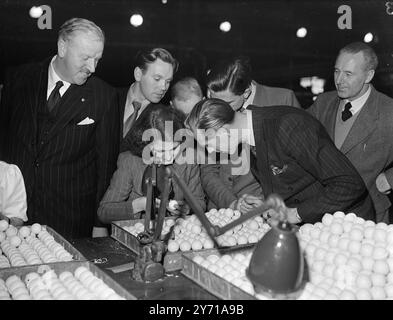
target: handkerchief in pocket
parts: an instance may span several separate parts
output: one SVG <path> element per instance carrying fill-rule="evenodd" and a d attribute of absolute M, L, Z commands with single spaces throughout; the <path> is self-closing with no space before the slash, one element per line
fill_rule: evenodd
<path fill-rule="evenodd" d="M 86 117 L 86 118 L 79 122 L 77 125 L 87 125 L 91 124 L 95 122 L 94 120 L 88 117 Z"/>

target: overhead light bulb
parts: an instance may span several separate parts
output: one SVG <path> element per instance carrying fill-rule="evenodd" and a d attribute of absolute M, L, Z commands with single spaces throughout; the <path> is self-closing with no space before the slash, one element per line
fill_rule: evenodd
<path fill-rule="evenodd" d="M 368 33 L 364 36 L 364 42 L 368 43 L 372 41 L 374 37 L 372 33 L 370 32 Z"/>
<path fill-rule="evenodd" d="M 138 14 L 133 14 L 130 19 L 131 26 L 132 24 L 134 27 L 138 27 L 142 25 L 143 23 L 143 19 L 142 15 Z"/>
<path fill-rule="evenodd" d="M 297 37 L 302 38 L 304 38 L 307 34 L 307 29 L 303 27 L 302 27 L 298 29 L 296 33 Z"/>
<path fill-rule="evenodd" d="M 41 17 L 43 13 L 43 9 L 39 6 L 35 6 L 31 7 L 29 11 L 29 15 L 33 18 L 37 18 Z"/>
<path fill-rule="evenodd" d="M 231 23 L 227 21 L 225 21 L 221 23 L 219 28 L 221 28 L 219 29 L 223 32 L 229 32 L 231 29 Z"/>

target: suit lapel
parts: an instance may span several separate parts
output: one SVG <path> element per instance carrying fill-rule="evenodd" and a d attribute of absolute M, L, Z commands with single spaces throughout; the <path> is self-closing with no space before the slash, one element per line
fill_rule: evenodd
<path fill-rule="evenodd" d="M 117 90 L 118 96 L 119 110 L 120 120 L 121 138 L 123 135 L 122 136 L 123 131 L 123 125 L 124 125 L 123 121 L 125 109 L 126 102 L 127 98 L 127 94 L 129 89 L 129 87 L 125 88 L 120 88 Z"/>
<path fill-rule="evenodd" d="M 332 103 L 330 105 L 327 110 L 325 117 L 325 120 L 321 122 L 326 124 L 325 128 L 329 135 L 332 139 L 334 142 L 335 136 L 335 135 L 336 118 L 340 103 L 340 100 L 337 96 Z"/>
<path fill-rule="evenodd" d="M 266 95 L 267 97 L 266 89 L 261 85 L 253 81 L 253 83 L 255 86 L 255 95 L 252 104 L 258 106 L 266 106 L 267 104 Z"/>
<path fill-rule="evenodd" d="M 26 92 L 23 93 L 25 104 L 27 108 L 26 112 L 30 114 L 30 117 L 26 117 L 32 121 L 27 121 L 23 124 L 26 128 L 25 132 L 29 132 L 28 138 L 30 141 L 29 145 L 35 145 L 37 134 L 38 127 L 37 120 L 37 115 L 40 105 L 41 104 L 46 102 L 46 97 L 48 77 L 48 68 L 50 59 L 40 64 L 38 69 L 36 73 L 31 74 L 31 79 L 25 82 L 26 84 Z"/>
<path fill-rule="evenodd" d="M 376 125 L 378 117 L 378 111 L 376 103 L 375 89 L 372 86 L 370 95 L 360 112 L 352 127 L 349 132 L 341 148 L 341 150 L 345 155 L 357 145 L 362 142 L 376 129 Z"/>
<path fill-rule="evenodd" d="M 89 103 L 88 99 L 93 99 L 92 89 L 86 84 L 81 86 L 72 84 L 66 92 L 60 101 L 58 106 L 55 107 L 58 108 L 58 115 L 54 124 L 48 134 L 48 139 L 52 138 L 56 135 L 79 113 L 88 105 L 94 105 L 94 101 Z"/>
<path fill-rule="evenodd" d="M 263 116 L 262 109 L 258 109 L 252 106 L 251 106 L 253 126 L 254 137 L 256 146 L 257 162 L 257 166 L 259 178 L 261 182 L 263 192 L 265 196 L 269 195 L 273 192 L 273 188 L 272 177 L 269 165 L 269 152 L 266 141 L 266 134 L 265 129 L 263 125 Z"/>

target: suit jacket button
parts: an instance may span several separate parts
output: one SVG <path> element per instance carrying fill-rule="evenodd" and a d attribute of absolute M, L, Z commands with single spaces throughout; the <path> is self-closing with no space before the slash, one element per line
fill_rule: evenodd
<path fill-rule="evenodd" d="M 299 202 L 300 204 L 300 200 L 298 199 L 294 199 L 294 203 L 298 204 Z"/>
<path fill-rule="evenodd" d="M 34 164 L 37 168 L 41 165 L 40 164 L 37 160 Z"/>

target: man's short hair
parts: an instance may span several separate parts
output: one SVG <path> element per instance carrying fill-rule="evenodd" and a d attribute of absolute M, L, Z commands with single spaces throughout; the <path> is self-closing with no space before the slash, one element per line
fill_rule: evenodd
<path fill-rule="evenodd" d="M 58 39 L 69 40 L 74 33 L 79 31 L 80 32 L 88 33 L 90 32 L 94 34 L 105 44 L 105 36 L 103 30 L 99 27 L 93 22 L 89 20 L 81 18 L 71 18 L 64 23 L 60 28 L 58 34 Z"/>
<path fill-rule="evenodd" d="M 154 49 L 150 49 L 143 51 L 139 51 L 137 54 L 135 59 L 136 67 L 138 67 L 142 70 L 146 70 L 148 64 L 150 64 L 154 62 L 158 59 L 162 60 L 164 62 L 171 64 L 173 68 L 173 72 L 175 73 L 177 71 L 178 67 L 178 61 L 172 56 L 170 52 L 165 49 L 161 48 L 152 48 Z"/>
<path fill-rule="evenodd" d="M 354 54 L 361 52 L 363 53 L 366 62 L 366 66 L 367 70 L 376 70 L 376 69 L 378 65 L 378 58 L 373 48 L 363 42 L 354 42 L 347 45 L 341 49 L 339 53 L 341 54 L 342 52 Z"/>
<path fill-rule="evenodd" d="M 203 129 L 207 130 L 209 129 L 218 130 L 226 124 L 232 123 L 234 119 L 235 112 L 230 105 L 226 102 L 220 99 L 212 98 L 202 100 L 195 105 L 191 112 L 186 119 L 185 124 L 187 128 L 193 131 L 197 129 Z"/>
<path fill-rule="evenodd" d="M 188 101 L 193 94 L 201 99 L 202 99 L 203 95 L 202 90 L 198 82 L 195 78 L 191 77 L 186 77 L 181 79 L 174 84 L 171 89 L 171 97 L 172 101 L 176 99 L 183 101 Z"/>
<path fill-rule="evenodd" d="M 224 91 L 228 90 L 236 95 L 240 95 L 244 93 L 246 89 L 250 86 L 252 80 L 251 75 L 251 67 L 250 63 L 249 58 L 244 56 L 240 56 L 232 59 L 226 60 L 221 61 L 211 68 L 211 69 L 207 76 L 207 86 L 211 91 L 216 92 Z"/>

